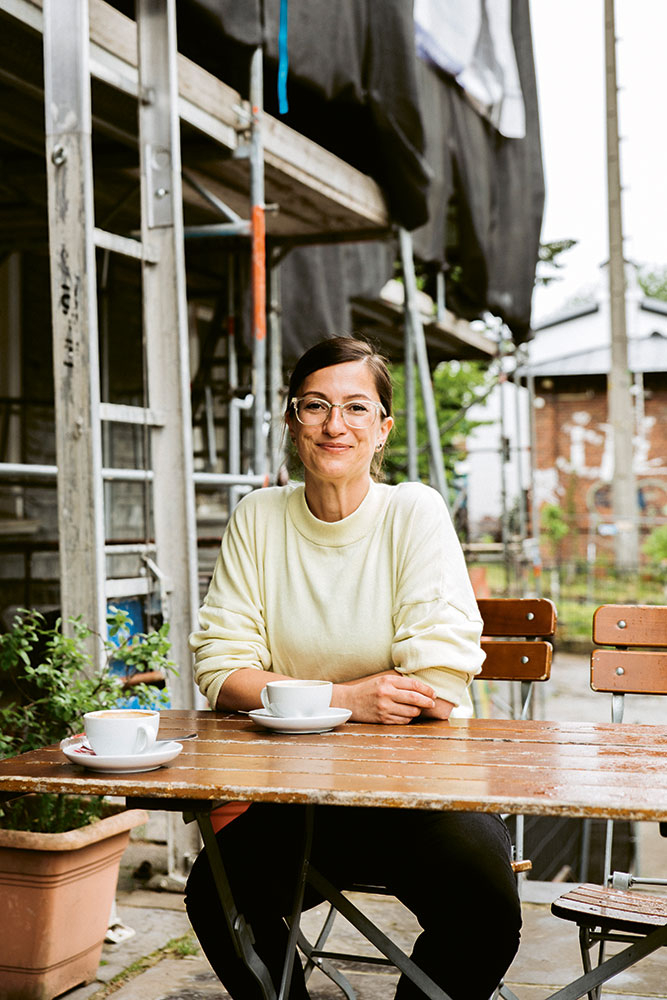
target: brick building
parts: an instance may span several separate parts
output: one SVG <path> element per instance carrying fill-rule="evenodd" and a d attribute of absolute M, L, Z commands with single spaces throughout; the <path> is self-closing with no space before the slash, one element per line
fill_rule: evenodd
<path fill-rule="evenodd" d="M 611 495 L 614 459 L 612 430 L 607 412 L 607 379 L 610 367 L 608 299 L 601 297 L 600 301 L 559 316 L 538 328 L 530 349 L 529 369 L 522 369 L 522 377 L 530 370 L 535 380 L 535 428 L 537 444 L 535 486 L 536 499 L 539 505 L 555 504 L 560 507 L 572 530 L 555 552 L 547 540 L 543 540 L 543 558 L 564 560 L 613 555 L 614 522 Z M 667 303 L 643 298 L 636 288 L 628 293 L 628 359 L 633 382 L 634 446 L 633 462 L 637 483 L 637 514 L 641 540 L 658 525 L 667 523 Z"/>

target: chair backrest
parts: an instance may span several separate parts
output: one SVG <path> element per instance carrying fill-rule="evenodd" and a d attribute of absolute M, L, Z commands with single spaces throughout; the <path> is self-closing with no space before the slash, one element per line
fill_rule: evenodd
<path fill-rule="evenodd" d="M 551 600 L 540 598 L 492 598 L 477 600 L 484 626 L 481 646 L 487 655 L 477 679 L 484 680 L 544 681 L 549 679 L 553 648 L 548 639 L 554 635 L 557 621 L 556 608 Z"/>
<path fill-rule="evenodd" d="M 591 658 L 591 686 L 594 691 L 605 692 L 621 696 L 627 693 L 638 694 L 667 694 L 667 606 L 623 605 L 604 605 L 597 609 L 593 618 L 593 641 L 599 645 L 616 647 L 612 649 L 594 649 Z"/>
<path fill-rule="evenodd" d="M 615 648 L 593 649 L 591 656 L 590 683 L 593 691 L 612 694 L 612 722 L 622 723 L 625 694 L 667 695 L 667 606 L 627 605 L 603 605 L 596 610 L 593 617 L 592 638 L 597 645 Z M 606 883 L 611 879 L 611 847 L 613 832 L 613 822 L 608 820 L 604 867 Z M 659 824 L 662 836 L 667 836 L 667 825 Z"/>

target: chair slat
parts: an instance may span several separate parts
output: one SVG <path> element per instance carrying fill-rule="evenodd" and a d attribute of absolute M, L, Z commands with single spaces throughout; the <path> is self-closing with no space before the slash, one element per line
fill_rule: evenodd
<path fill-rule="evenodd" d="M 591 663 L 591 689 L 599 692 L 641 694 L 667 694 L 667 653 L 650 650 L 615 650 L 597 649 L 592 652 Z"/>
<path fill-rule="evenodd" d="M 475 679 L 484 680 L 544 681 L 549 679 L 552 656 L 552 645 L 545 641 L 491 641 L 483 640 L 481 645 L 487 656 L 481 671 Z"/>
<path fill-rule="evenodd" d="M 667 648 L 667 606 L 627 605 L 604 605 L 596 610 L 593 619 L 593 639 L 597 644 L 638 647 L 653 646 Z"/>
<path fill-rule="evenodd" d="M 542 598 L 491 598 L 478 600 L 478 605 L 484 624 L 484 635 L 489 636 L 546 637 L 554 634 L 557 620 L 555 605 L 550 600 Z"/>

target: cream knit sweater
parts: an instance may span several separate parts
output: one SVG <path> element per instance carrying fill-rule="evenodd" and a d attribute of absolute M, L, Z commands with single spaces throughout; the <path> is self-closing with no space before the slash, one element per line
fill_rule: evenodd
<path fill-rule="evenodd" d="M 210 587 L 199 615 L 200 629 L 191 635 L 196 682 L 214 709 L 223 683 L 233 670 L 243 667 L 270 670 L 290 676 L 346 681 L 390 669 L 417 676 L 433 688 L 438 696 L 462 707 L 458 714 L 470 714 L 467 687 L 485 659 L 479 644 L 482 626 L 459 543 L 442 499 L 436 491 L 418 482 L 391 486 L 374 483 L 359 508 L 343 520 L 331 523 L 318 520 L 308 509 L 303 484 L 269 488 L 250 493 L 237 505 L 225 532 Z"/>

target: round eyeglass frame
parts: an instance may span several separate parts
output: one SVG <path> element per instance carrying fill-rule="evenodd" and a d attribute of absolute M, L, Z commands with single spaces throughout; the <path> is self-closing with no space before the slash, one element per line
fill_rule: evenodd
<path fill-rule="evenodd" d="M 331 411 L 334 407 L 338 407 L 341 411 L 341 415 L 346 426 L 356 428 L 371 427 L 379 412 L 384 417 L 388 416 L 382 402 L 364 399 L 353 399 L 343 403 L 332 403 L 320 397 L 314 396 L 303 396 L 301 397 L 293 397 L 290 401 L 290 406 L 293 410 L 296 418 L 299 423 L 304 426 L 320 426 L 326 423 L 330 417 Z M 375 417 L 367 424 L 357 424 L 349 423 L 346 417 L 346 412 L 345 408 L 359 401 L 374 407 L 376 412 Z M 302 420 L 298 412 L 298 404 L 306 399 L 309 399 L 324 404 L 327 408 L 322 420 L 314 422 L 310 422 Z"/>

